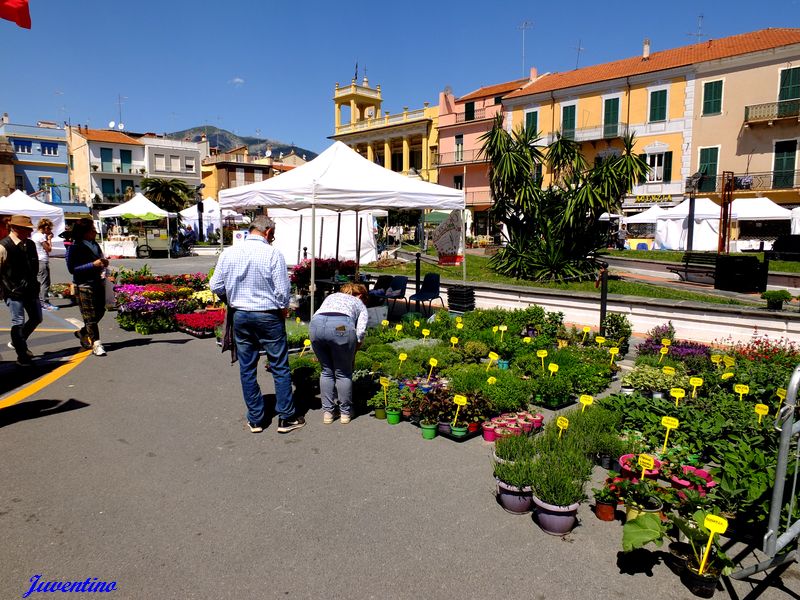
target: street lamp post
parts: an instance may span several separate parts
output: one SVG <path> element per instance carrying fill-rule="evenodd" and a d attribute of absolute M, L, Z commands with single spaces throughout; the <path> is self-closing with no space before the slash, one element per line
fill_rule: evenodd
<path fill-rule="evenodd" d="M 205 241 L 204 229 L 203 220 L 203 205 L 201 191 L 205 186 L 202 182 L 200 185 L 195 187 L 195 197 L 197 201 L 196 207 L 197 211 L 198 232 L 197 233 L 198 237 L 198 241 Z"/>
<path fill-rule="evenodd" d="M 696 193 L 704 178 L 704 174 L 699 171 L 686 180 L 685 189 L 689 196 L 688 227 L 687 228 L 687 242 L 686 251 L 693 251 L 694 216 L 695 214 L 695 201 Z"/>

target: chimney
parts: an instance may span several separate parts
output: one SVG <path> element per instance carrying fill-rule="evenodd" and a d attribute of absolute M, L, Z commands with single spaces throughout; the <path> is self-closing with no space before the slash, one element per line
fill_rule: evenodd
<path fill-rule="evenodd" d="M 643 43 L 642 60 L 649 60 L 651 47 L 650 49 L 650 40 L 649 38 L 645 38 Z"/>
<path fill-rule="evenodd" d="M 0 123 L 4 124 L 8 124 L 9 122 L 9 116 L 7 112 L 4 112 L 1 118 L 0 119 Z"/>
<path fill-rule="evenodd" d="M 538 76 L 538 71 L 535 67 L 531 67 L 530 71 L 529 80 L 531 82 L 536 80 Z"/>

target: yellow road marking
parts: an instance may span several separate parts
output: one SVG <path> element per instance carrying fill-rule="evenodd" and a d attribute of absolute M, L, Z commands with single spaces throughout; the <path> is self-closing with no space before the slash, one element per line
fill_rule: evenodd
<path fill-rule="evenodd" d="M 68 362 L 60 366 L 53 371 L 43 376 L 24 388 L 3 399 L 0 399 L 0 409 L 6 408 L 22 401 L 41 390 L 47 386 L 68 373 L 85 360 L 88 356 L 92 354 L 92 350 L 82 350 L 71 357 Z"/>
<path fill-rule="evenodd" d="M 47 328 L 37 327 L 35 331 L 38 332 L 70 332 L 77 330 L 74 328 Z M 0 328 L 0 331 L 6 332 L 10 332 L 10 328 Z"/>

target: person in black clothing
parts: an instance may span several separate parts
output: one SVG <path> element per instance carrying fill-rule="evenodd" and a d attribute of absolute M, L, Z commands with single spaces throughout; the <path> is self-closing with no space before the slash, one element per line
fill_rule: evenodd
<path fill-rule="evenodd" d="M 73 276 L 73 281 L 76 286 L 79 307 L 84 321 L 84 327 L 75 333 L 84 349 L 92 349 L 96 356 L 105 356 L 106 352 L 101 342 L 98 323 L 105 314 L 105 282 L 106 272 L 109 262 L 104 256 L 99 246 L 95 241 L 97 233 L 92 220 L 84 218 L 79 220 L 73 228 L 71 235 L 73 243 L 68 250 L 66 258 L 67 268 Z"/>
<path fill-rule="evenodd" d="M 34 355 L 28 348 L 27 340 L 42 320 L 42 310 L 38 298 L 39 292 L 38 275 L 38 257 L 35 244 L 30 240 L 33 230 L 33 224 L 29 216 L 22 215 L 13 215 L 8 223 L 12 232 L 0 241 L 0 286 L 4 300 L 11 313 L 11 347 L 17 352 L 17 364 L 21 366 L 31 366 Z"/>

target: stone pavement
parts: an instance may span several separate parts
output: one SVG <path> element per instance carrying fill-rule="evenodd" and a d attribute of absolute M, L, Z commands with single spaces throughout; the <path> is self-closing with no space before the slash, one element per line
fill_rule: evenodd
<path fill-rule="evenodd" d="M 118 583 L 112 598 L 206 599 L 241 598 L 483 598 L 500 594 L 547 599 L 646 598 L 691 598 L 657 553 L 656 564 L 634 564 L 620 553 L 621 524 L 598 522 L 587 501 L 581 506 L 579 526 L 564 539 L 545 535 L 528 516 L 506 514 L 494 501 L 489 445 L 478 439 L 459 444 L 441 438 L 423 442 L 419 430 L 406 423 L 393 427 L 364 415 L 348 425 L 323 425 L 317 400 L 299 398 L 308 409 L 308 426 L 285 436 L 277 435 L 274 422 L 262 435 L 246 432 L 237 370 L 210 340 L 193 339 L 178 333 L 143 337 L 119 330 L 110 313 L 100 325 L 109 356 L 87 358 L 68 373 L 18 404 L 0 410 L 0 526 L 0 598 L 21 597 L 35 573 L 48 580 L 73 581 L 94 577 Z M 795 565 L 749 582 L 730 582 L 716 597 L 781 599 L 800 596 L 800 569 Z M 71 332 L 34 333 L 32 348 L 48 362 L 60 363 L 78 350 Z M 77 317 L 77 308 L 67 307 L 46 317 L 46 324 L 56 330 L 65 324 L 60 319 Z M 172 270 L 202 270 L 195 261 L 166 264 Z M 0 393 L 0 402 L 26 385 L 22 382 Z M 272 393 L 270 375 L 260 374 L 265 393 Z M 1 363 L 0 380 L 5 382 L 10 371 Z M 8 329 L 5 311 L 0 316 L 0 329 Z"/>

